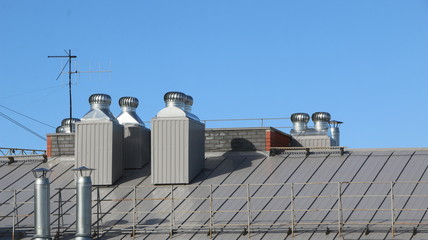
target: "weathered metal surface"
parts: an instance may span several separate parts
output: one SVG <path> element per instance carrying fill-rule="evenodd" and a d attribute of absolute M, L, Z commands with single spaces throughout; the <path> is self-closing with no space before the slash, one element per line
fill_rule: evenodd
<path fill-rule="evenodd" d="M 151 149 L 152 184 L 188 184 L 202 170 L 204 163 L 204 124 L 195 121 L 186 117 L 178 118 L 152 118 Z"/>
<path fill-rule="evenodd" d="M 393 198 L 396 223 L 410 223 L 406 225 L 395 225 L 396 235 L 394 239 L 411 239 L 413 226 L 417 226 L 417 233 L 412 239 L 426 239 L 426 228 L 427 188 L 428 151 L 402 151 L 396 149 L 387 151 L 383 150 L 365 151 L 351 150 L 349 154 L 341 154 L 288 155 L 269 157 L 259 153 L 224 153 L 208 154 L 204 170 L 196 177 L 191 185 L 183 186 L 150 186 L 149 166 L 139 170 L 125 171 L 124 177 L 118 181 L 118 186 L 99 188 L 102 220 L 97 228 L 97 188 L 92 191 L 94 229 L 99 229 L 105 239 L 128 238 L 135 229 L 137 238 L 154 239 L 167 239 L 172 228 L 176 239 L 208 238 L 210 225 L 213 231 L 211 236 L 217 239 L 241 239 L 250 237 L 253 239 L 341 239 L 392 239 L 390 206 Z M 72 161 L 65 161 L 53 166 L 52 184 L 56 186 L 63 184 L 73 188 L 73 176 L 67 174 L 67 169 L 73 165 Z M 65 231 L 73 231 L 75 227 L 72 223 L 74 216 L 74 189 L 63 190 L 63 201 L 71 201 L 64 204 Z M 20 227 L 31 226 L 30 221 L 20 221 Z M 52 200 L 58 200 L 57 190 L 52 190 Z M 369 224 L 370 234 L 364 235 L 365 224 Z M 56 226 L 56 216 L 52 214 L 51 225 Z M 288 232 L 293 225 L 294 238 Z M 344 224 L 339 235 L 339 221 Z M 13 172 L 17 173 L 25 165 L 21 165 Z M 53 214 L 59 210 L 54 202 Z M 19 186 L 11 182 L 10 187 Z M 339 215 L 342 211 L 343 217 L 339 220 Z M 20 199 L 26 201 L 31 201 L 31 195 L 29 199 Z M 393 193 L 389 192 L 392 183 Z M 8 165 L 3 165 L 1 170 Z"/>
<path fill-rule="evenodd" d="M 124 128 L 123 152 L 124 156 L 124 168 L 128 169 L 133 168 L 140 168 L 149 163 L 151 155 L 150 150 L 151 152 L 151 143 L 150 145 L 151 139 L 151 131 L 145 127 L 129 125 L 125 125 Z"/>
<path fill-rule="evenodd" d="M 123 126 L 113 121 L 80 121 L 82 122 L 76 123 L 75 154 L 76 167 L 83 166 L 95 169 L 94 173 L 90 176 L 94 185 L 111 185 L 122 176 L 123 170 Z"/>

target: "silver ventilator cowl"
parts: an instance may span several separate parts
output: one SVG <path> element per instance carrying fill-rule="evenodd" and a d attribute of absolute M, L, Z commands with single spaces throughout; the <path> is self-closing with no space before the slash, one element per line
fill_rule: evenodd
<path fill-rule="evenodd" d="M 63 119 L 61 123 L 61 125 L 65 127 L 67 126 L 74 125 L 75 123 L 80 121 L 80 119 L 76 118 L 65 118 L 67 119 Z"/>
<path fill-rule="evenodd" d="M 309 114 L 305 113 L 293 113 L 290 118 L 293 124 L 293 127 L 296 132 L 301 132 L 306 130 L 307 128 L 307 123 L 309 122 L 310 118 Z"/>
<path fill-rule="evenodd" d="M 197 121 L 200 121 L 198 117 L 192 113 L 193 99 L 193 97 L 189 95 L 186 95 L 185 108 L 186 113 L 187 111 L 187 115 L 188 117 L 193 119 Z"/>
<path fill-rule="evenodd" d="M 105 94 L 94 94 L 89 97 L 89 101 L 91 108 L 91 110 L 81 118 L 81 121 L 102 120 L 115 121 L 117 121 L 113 114 L 111 113 L 109 109 L 111 102 L 111 98 L 109 95 Z"/>
<path fill-rule="evenodd" d="M 76 118 L 67 118 L 62 120 L 61 125 L 63 128 L 64 133 L 70 133 L 75 132 L 75 124 L 76 122 L 80 122 L 80 119 Z M 71 124 L 71 128 L 70 130 L 70 126 Z"/>
<path fill-rule="evenodd" d="M 165 100 L 166 107 L 175 107 L 185 110 L 185 104 L 187 100 L 187 95 L 181 92 L 167 92 L 164 96 L 164 102 Z"/>
<path fill-rule="evenodd" d="M 186 111 L 190 113 L 192 110 L 193 101 L 193 97 L 189 95 L 186 95 L 185 107 L 185 111 Z"/>
<path fill-rule="evenodd" d="M 56 129 L 56 133 L 65 133 L 65 130 L 63 126 L 58 126 Z"/>
<path fill-rule="evenodd" d="M 144 123 L 139 117 L 136 113 L 136 108 L 137 108 L 139 104 L 139 100 L 137 98 L 133 97 L 123 97 L 119 99 L 119 104 L 121 108 L 122 112 L 121 113 L 117 118 L 118 122 L 123 125 L 145 126 Z"/>
<path fill-rule="evenodd" d="M 89 98 L 89 102 L 92 108 L 95 109 L 108 109 L 111 104 L 111 98 L 109 95 L 105 94 L 92 94 Z"/>
<path fill-rule="evenodd" d="M 329 124 L 328 124 L 331 119 L 331 117 L 330 113 L 326 112 L 316 112 L 312 114 L 312 121 L 314 122 L 315 126 L 315 130 L 320 131 L 324 131 L 328 130 L 329 126 Z"/>

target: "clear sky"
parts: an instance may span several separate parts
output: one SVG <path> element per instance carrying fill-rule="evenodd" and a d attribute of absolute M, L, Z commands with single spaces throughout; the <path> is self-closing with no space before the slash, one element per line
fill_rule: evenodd
<path fill-rule="evenodd" d="M 277 0 L 221 0 L 81 1 L 25 1 L 1 0 L 0 5 L 0 79 L 1 83 L 0 112 L 14 119 L 42 136 L 54 132 L 53 128 L 32 121 L 5 108 L 9 108 L 55 127 L 60 125 L 61 120 L 68 117 L 68 93 L 66 76 L 55 80 L 66 60 L 46 58 L 50 55 L 63 55 L 69 48 L 77 57 L 73 70 L 85 71 L 109 70 L 113 73 L 83 73 L 73 76 L 73 92 L 74 116 L 80 118 L 89 110 L 88 97 L 94 93 L 107 93 L 113 100 L 111 110 L 116 117 L 120 112 L 117 100 L 123 96 L 134 96 L 140 99 L 139 116 L 144 120 L 150 120 L 164 106 L 163 94 L 168 91 L 182 91 L 194 97 L 193 111 L 201 119 L 259 118 L 288 117 L 295 112 L 329 111 L 333 119 L 343 121 L 341 145 L 354 148 L 407 147 L 428 147 L 426 122 L 428 118 L 427 102 L 428 78 L 428 0 L 355 0 L 351 1 L 307 0 L 297 1 Z M 0 116 L 0 147 L 45 149 L 46 145 L 44 141 Z M 253 126 L 259 123 L 240 122 L 236 123 L 210 124 L 206 127 Z M 265 124 L 276 126 L 291 126 L 289 119 Z"/>

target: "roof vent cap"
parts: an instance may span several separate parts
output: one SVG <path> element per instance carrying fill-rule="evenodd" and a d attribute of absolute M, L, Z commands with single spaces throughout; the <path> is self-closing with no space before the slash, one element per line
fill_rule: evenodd
<path fill-rule="evenodd" d="M 139 104 L 139 100 L 135 97 L 121 97 L 119 100 L 119 104 L 121 108 L 122 112 L 121 113 L 117 118 L 118 122 L 123 125 L 128 125 L 145 126 L 144 123 L 139 117 L 136 113 L 136 111 L 135 111 Z"/>
<path fill-rule="evenodd" d="M 108 109 L 111 103 L 111 98 L 109 95 L 105 94 L 92 94 L 89 98 L 89 102 L 92 108 L 95 109 Z"/>
<path fill-rule="evenodd" d="M 326 112 L 316 112 L 312 114 L 312 121 L 315 122 L 329 122 L 331 120 L 331 116 L 330 113 Z"/>
<path fill-rule="evenodd" d="M 126 108 L 130 108 L 134 110 L 138 107 L 139 103 L 139 100 L 135 97 L 121 97 L 119 100 L 119 104 L 122 109 Z"/>
<path fill-rule="evenodd" d="M 188 105 L 192 106 L 193 104 L 193 97 L 189 95 L 186 95 L 186 102 L 185 100 L 186 105 Z"/>
<path fill-rule="evenodd" d="M 308 123 L 310 118 L 308 113 L 293 113 L 290 118 L 293 124 L 293 128 L 295 132 L 302 132 L 306 130 L 307 128 L 307 123 Z"/>
<path fill-rule="evenodd" d="M 75 132 L 75 126 L 76 122 L 80 122 L 80 119 L 76 118 L 65 118 L 67 119 L 63 119 L 61 123 L 63 130 L 62 134 L 63 133 L 71 133 Z"/>
<path fill-rule="evenodd" d="M 185 107 L 185 111 L 186 111 L 190 113 L 192 110 L 193 101 L 193 97 L 189 95 L 186 95 Z"/>
<path fill-rule="evenodd" d="M 58 126 L 56 129 L 56 133 L 65 133 L 65 130 L 63 126 Z"/>
<path fill-rule="evenodd" d="M 80 119 L 76 118 L 65 118 L 67 119 L 63 119 L 61 123 L 62 126 L 67 127 L 65 126 L 70 126 L 70 122 L 72 126 L 73 125 L 77 122 L 80 122 Z"/>
<path fill-rule="evenodd" d="M 315 130 L 320 131 L 324 131 L 328 130 L 329 125 L 328 124 L 331 119 L 331 117 L 330 113 L 326 112 L 316 112 L 312 114 L 312 121 L 314 122 L 315 126 Z"/>
<path fill-rule="evenodd" d="M 112 121 L 117 122 L 116 118 L 114 117 L 109 108 L 111 103 L 111 98 L 109 95 L 105 94 L 92 94 L 89 98 L 89 102 L 91 106 L 91 110 L 80 119 L 82 121 L 100 121 L 98 120 L 107 121 Z"/>
<path fill-rule="evenodd" d="M 184 107 L 187 100 L 187 95 L 181 92 L 177 92 L 173 91 L 174 92 L 167 92 L 164 96 L 164 100 L 167 108 L 168 107 L 176 107 L 181 109 L 184 110 Z"/>
<path fill-rule="evenodd" d="M 308 123 L 310 119 L 310 118 L 309 114 L 305 113 L 293 113 L 290 118 L 293 123 L 297 122 Z"/>

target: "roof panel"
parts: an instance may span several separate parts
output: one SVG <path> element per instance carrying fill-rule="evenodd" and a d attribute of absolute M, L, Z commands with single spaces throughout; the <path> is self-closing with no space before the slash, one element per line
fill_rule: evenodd
<path fill-rule="evenodd" d="M 298 221 L 295 239 L 334 239 L 337 235 L 337 196 L 338 182 L 354 182 L 341 184 L 342 192 L 342 208 L 386 208 L 391 204 L 388 192 L 390 188 L 390 181 L 428 181 L 425 169 L 428 169 L 428 150 L 396 150 L 387 150 L 352 150 L 349 155 L 326 154 L 300 155 L 287 155 L 268 157 L 261 153 L 250 152 L 208 153 L 204 170 L 187 186 L 174 186 L 174 227 L 178 229 L 174 237 L 178 239 L 207 238 L 208 227 L 201 228 L 197 226 L 209 223 L 210 195 L 209 184 L 213 184 L 214 209 L 242 212 L 217 212 L 214 217 L 215 223 L 229 225 L 221 231 L 217 226 L 214 236 L 218 239 L 227 239 L 248 238 L 248 234 L 243 237 L 242 232 L 248 221 L 247 202 L 247 183 L 251 197 L 252 239 L 293 239 L 287 233 L 289 224 L 292 220 L 291 209 L 291 183 L 294 183 L 294 192 L 297 196 L 294 208 L 301 211 L 295 211 L 294 221 Z M 150 184 L 150 166 L 146 166 L 141 170 L 127 170 L 124 177 L 113 187 L 99 187 L 99 196 L 104 200 L 101 204 L 103 217 L 100 228 L 106 232 L 109 239 L 127 238 L 132 228 L 134 204 L 133 195 L 137 195 L 137 219 L 140 228 L 149 231 L 157 228 L 156 234 L 140 233 L 136 236 L 147 239 L 167 239 L 171 220 L 171 186 L 154 186 Z M 53 168 L 51 179 L 51 211 L 55 214 L 58 210 L 58 198 L 57 187 L 71 187 L 62 191 L 62 199 L 68 201 L 63 204 L 65 225 L 71 232 L 74 228 L 75 196 L 73 174 L 70 170 L 74 166 L 74 161 L 51 161 L 43 165 L 34 162 L 13 168 L 7 165 L 0 166 L 0 172 L 9 175 L 0 181 L 13 187 L 30 188 L 27 192 L 18 193 L 18 199 L 24 201 L 32 201 L 32 186 L 34 179 L 30 171 L 37 166 L 45 166 Z M 349 221 L 344 227 L 345 239 L 392 239 L 387 228 L 391 211 L 361 211 L 343 210 L 344 219 Z M 396 220 L 417 223 L 426 217 L 427 202 L 425 197 L 419 195 L 428 193 L 428 183 L 400 183 L 394 185 Z M 376 230 L 376 226 L 370 226 L 372 231 L 366 236 L 362 233 L 366 225 L 351 225 L 355 223 L 370 220 L 375 212 L 373 223 L 386 223 L 383 229 Z M 398 236 L 394 239 L 408 239 L 411 226 L 406 229 L 397 226 Z M 19 207 L 19 213 L 32 214 L 32 203 Z M 426 239 L 426 225 L 419 225 L 420 232 L 414 238 Z M 21 226 L 32 226 L 32 216 L 21 219 Z M 404 211 L 400 212 L 399 208 L 418 208 L 424 211 Z M 4 226 L 11 226 L 10 217 L 0 222 Z M 0 201 L 6 201 L 12 195 L 0 194 Z M 272 229 L 266 232 L 263 227 L 276 224 Z M 326 235 L 326 227 L 325 223 L 329 223 L 330 234 Z M 55 215 L 51 216 L 53 226 L 57 224 Z M 93 212 L 96 220 L 96 202 L 94 202 Z M 322 222 L 322 225 L 304 225 L 304 224 Z M 0 213 L 7 212 L 7 208 L 4 204 Z M 93 199 L 97 199 L 97 190 L 93 191 Z M 135 194 L 134 185 L 139 186 Z M 374 198 L 368 195 L 382 195 Z M 241 186 L 228 184 L 245 184 Z M 196 210 L 201 212 L 188 213 Z M 181 223 L 188 226 L 180 227 Z M 334 210 L 322 211 L 330 208 Z M 151 213 L 144 211 L 157 211 Z M 262 213 L 257 211 L 266 210 Z"/>

